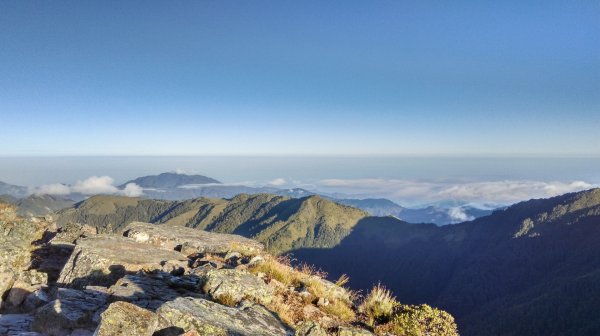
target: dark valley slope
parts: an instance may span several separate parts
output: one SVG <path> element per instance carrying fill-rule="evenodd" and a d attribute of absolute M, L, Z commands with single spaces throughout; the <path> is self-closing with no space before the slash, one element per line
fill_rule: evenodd
<path fill-rule="evenodd" d="M 411 225 L 392 218 L 367 217 L 361 220 L 339 246 L 332 249 L 301 249 L 294 252 L 295 257 L 328 270 L 333 278 L 347 272 L 353 287 L 365 289 L 380 281 L 390 285 L 400 300 L 406 303 L 430 302 L 452 313 L 457 319 L 463 335 L 596 335 L 600 334 L 600 229 L 600 188 L 547 199 L 533 200 L 523 202 L 470 222 L 440 227 L 432 225 Z"/>

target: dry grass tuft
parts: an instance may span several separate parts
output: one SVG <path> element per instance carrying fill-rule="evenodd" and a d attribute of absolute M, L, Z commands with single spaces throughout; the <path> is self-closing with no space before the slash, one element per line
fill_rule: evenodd
<path fill-rule="evenodd" d="M 223 305 L 231 307 L 235 307 L 236 306 L 238 302 L 229 294 L 223 294 L 215 298 L 215 301 Z"/>
<path fill-rule="evenodd" d="M 336 286 L 342 287 L 346 285 L 349 281 L 350 279 L 346 274 L 342 274 L 339 278 L 335 283 Z"/>
<path fill-rule="evenodd" d="M 365 313 L 368 319 L 367 323 L 372 326 L 373 326 L 376 321 L 385 321 L 390 319 L 394 310 L 399 304 L 393 296 L 391 292 L 382 285 L 378 284 L 369 292 L 360 306 L 359 310 Z"/>
<path fill-rule="evenodd" d="M 350 322 L 356 320 L 356 315 L 354 311 L 351 306 L 347 303 L 340 300 L 334 300 L 327 305 L 321 307 L 321 310 L 327 313 L 336 317 L 345 322 Z"/>

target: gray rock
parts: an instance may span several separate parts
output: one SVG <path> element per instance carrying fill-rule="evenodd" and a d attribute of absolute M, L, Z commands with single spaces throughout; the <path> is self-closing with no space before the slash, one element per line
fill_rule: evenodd
<path fill-rule="evenodd" d="M 194 330 L 200 335 L 213 335 L 226 336 L 231 335 L 246 336 L 273 336 L 288 335 L 293 334 L 279 319 L 260 305 L 244 305 L 239 308 L 228 307 L 206 300 L 194 298 L 180 298 L 166 303 L 158 310 L 160 328 L 177 327 L 184 331 Z"/>
<path fill-rule="evenodd" d="M 126 238 L 118 236 L 99 235 L 78 240 L 74 250 L 59 276 L 58 283 L 77 288 L 82 288 L 88 285 L 97 285 L 110 286 L 127 273 L 142 271 L 146 272 L 159 271 L 170 272 L 187 268 L 188 259 L 180 253 L 138 243 Z"/>
<path fill-rule="evenodd" d="M 138 336 L 152 336 L 158 325 L 158 318 L 156 314 L 147 310 L 126 302 L 114 302 L 101 315 L 101 321 L 93 336 L 137 335 Z"/>
<path fill-rule="evenodd" d="M 228 296 L 236 302 L 240 302 L 242 299 L 247 298 L 262 304 L 269 304 L 272 300 L 274 293 L 273 287 L 269 286 L 261 279 L 247 272 L 233 269 L 220 269 L 218 270 L 212 270 L 207 273 L 205 277 L 204 291 L 217 300 L 224 295 Z"/>
<path fill-rule="evenodd" d="M 60 336 L 67 335 L 72 331 L 76 329 L 82 329 L 95 328 L 97 323 L 94 320 L 96 313 L 102 310 L 108 300 L 108 295 L 104 293 L 91 290 L 79 290 L 63 288 L 59 288 L 57 294 L 57 298 L 37 310 L 32 324 L 33 330 L 47 334 L 51 336 Z"/>
<path fill-rule="evenodd" d="M 116 284 L 112 286 L 108 289 L 108 294 L 111 295 L 111 300 L 120 300 L 133 303 L 140 307 L 146 308 L 151 310 L 155 310 L 162 305 L 165 301 L 173 300 L 178 297 L 178 292 L 169 287 L 167 283 L 163 280 L 157 279 L 142 275 L 128 275 L 118 280 Z"/>
<path fill-rule="evenodd" d="M 124 231 L 126 236 L 138 242 L 152 245 L 171 250 L 176 249 L 180 249 L 183 254 L 188 255 L 199 253 L 221 253 L 225 254 L 232 251 L 238 252 L 244 255 L 255 255 L 261 252 L 265 248 L 262 244 L 256 241 L 237 235 L 216 233 L 212 233 L 201 230 L 179 226 L 167 225 L 160 225 L 138 222 L 131 222 Z"/>

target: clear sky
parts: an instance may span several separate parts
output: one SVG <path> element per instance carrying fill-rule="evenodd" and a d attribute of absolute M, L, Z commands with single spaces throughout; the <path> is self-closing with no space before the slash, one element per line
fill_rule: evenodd
<path fill-rule="evenodd" d="M 69 155 L 324 154 L 485 154 L 600 155 L 600 1 L 229 1 L 4 1 L 0 3 L 0 136 L 0 155 Z"/>

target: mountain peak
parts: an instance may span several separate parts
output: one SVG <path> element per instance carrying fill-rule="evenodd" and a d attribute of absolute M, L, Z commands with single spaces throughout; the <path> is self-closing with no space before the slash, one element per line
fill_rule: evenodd
<path fill-rule="evenodd" d="M 134 183 L 143 188 L 161 189 L 166 188 L 175 188 L 186 185 L 203 184 L 222 184 L 221 182 L 215 179 L 201 175 L 190 175 L 173 172 L 167 172 L 157 175 L 152 175 L 140 177 L 129 181 L 120 186 L 121 188 L 130 183 Z"/>

